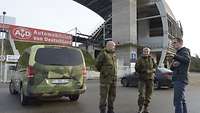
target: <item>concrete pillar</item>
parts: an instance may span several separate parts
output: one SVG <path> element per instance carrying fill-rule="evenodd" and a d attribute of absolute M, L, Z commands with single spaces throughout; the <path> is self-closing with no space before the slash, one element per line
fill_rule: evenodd
<path fill-rule="evenodd" d="M 120 44 L 129 43 L 137 44 L 137 0 L 112 0 L 112 31 L 113 41 L 118 42 L 120 42 Z"/>
<path fill-rule="evenodd" d="M 125 60 L 122 62 L 126 63 L 123 65 L 130 65 L 130 62 L 131 52 L 137 48 L 132 46 L 137 44 L 137 0 L 112 0 L 112 38 L 117 44 L 122 45 L 127 45 L 125 46 L 121 46 L 119 51 L 118 51 L 117 55 L 120 56 L 119 60 Z"/>
<path fill-rule="evenodd" d="M 134 43 L 132 44 L 137 44 L 137 0 L 130 0 L 130 42 Z"/>

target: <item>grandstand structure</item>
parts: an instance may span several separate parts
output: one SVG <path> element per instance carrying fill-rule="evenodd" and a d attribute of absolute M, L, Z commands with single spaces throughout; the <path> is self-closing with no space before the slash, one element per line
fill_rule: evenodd
<path fill-rule="evenodd" d="M 91 34 L 90 39 L 93 43 L 94 48 L 98 51 L 98 47 L 104 47 L 106 40 L 112 40 L 116 42 L 118 46 L 117 47 L 117 53 L 118 59 L 122 65 L 130 65 L 131 60 L 133 56 L 132 53 L 136 52 L 138 57 L 141 52 L 141 48 L 146 46 L 152 48 L 152 55 L 157 62 L 159 66 L 164 67 L 162 66 L 168 67 L 170 60 L 167 60 L 176 52 L 172 46 L 172 39 L 177 37 L 181 38 L 183 36 L 183 32 L 182 27 L 180 21 L 177 21 L 171 10 L 165 0 L 73 0 L 79 3 L 84 6 L 90 9 L 102 17 L 106 21 L 102 25 Z"/>

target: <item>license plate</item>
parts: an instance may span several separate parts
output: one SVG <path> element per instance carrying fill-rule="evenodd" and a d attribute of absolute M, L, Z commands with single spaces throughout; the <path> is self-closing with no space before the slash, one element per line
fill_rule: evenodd
<path fill-rule="evenodd" d="M 70 82 L 66 79 L 56 79 L 51 81 L 53 82 L 51 83 L 56 84 L 64 84 Z"/>

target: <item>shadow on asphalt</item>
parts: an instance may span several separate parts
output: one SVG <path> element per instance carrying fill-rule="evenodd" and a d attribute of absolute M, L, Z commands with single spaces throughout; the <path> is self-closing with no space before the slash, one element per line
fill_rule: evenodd
<path fill-rule="evenodd" d="M 66 105 L 71 104 L 69 105 L 74 104 L 72 105 L 78 104 L 78 101 L 72 101 L 70 100 L 66 97 L 55 97 L 57 98 L 53 97 L 46 97 L 44 98 L 36 98 L 38 99 L 34 98 L 31 98 L 27 104 L 28 105 L 23 105 L 23 107 L 29 108 L 29 107 L 33 108 L 31 107 L 40 107 L 46 105 L 44 106 L 53 105 L 64 104 Z M 19 95 L 11 96 L 12 95 L 8 96 L 11 97 L 9 98 L 13 100 L 12 101 L 18 102 L 19 105 L 20 103 L 20 99 Z"/>
<path fill-rule="evenodd" d="M 158 89 L 156 88 L 154 88 L 154 91 L 167 91 L 165 90 L 169 91 L 167 90 L 173 90 L 173 88 L 163 87 L 162 87 Z M 134 86 L 125 87 L 121 85 L 117 86 L 120 88 L 134 89 L 136 89 L 137 91 L 138 88 Z"/>

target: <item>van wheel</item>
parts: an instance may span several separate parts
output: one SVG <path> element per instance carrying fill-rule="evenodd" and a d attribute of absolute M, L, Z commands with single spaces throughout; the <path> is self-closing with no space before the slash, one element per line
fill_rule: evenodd
<path fill-rule="evenodd" d="M 27 105 L 28 103 L 28 97 L 24 95 L 24 92 L 22 87 L 20 90 L 20 101 L 22 105 Z"/>
<path fill-rule="evenodd" d="M 173 83 L 169 84 L 168 88 L 169 86 L 169 88 L 173 88 L 173 84 L 171 84 Z"/>
<path fill-rule="evenodd" d="M 69 98 L 71 101 L 77 101 L 79 99 L 79 95 L 70 95 Z"/>
<path fill-rule="evenodd" d="M 13 81 L 12 80 L 9 84 L 9 91 L 11 95 L 13 95 L 17 94 L 17 91 L 15 90 Z"/>

